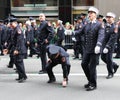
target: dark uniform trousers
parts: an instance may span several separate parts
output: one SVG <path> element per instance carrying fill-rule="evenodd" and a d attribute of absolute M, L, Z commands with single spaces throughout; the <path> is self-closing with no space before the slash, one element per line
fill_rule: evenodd
<path fill-rule="evenodd" d="M 112 61 L 112 54 L 114 49 L 114 45 L 117 39 L 117 33 L 114 32 L 115 26 L 114 24 L 108 25 L 110 24 L 106 24 L 105 29 L 105 37 L 103 43 L 103 48 L 107 48 L 108 49 L 108 53 L 104 54 L 104 53 L 101 54 L 101 58 L 107 65 L 108 75 L 111 74 L 113 75 L 114 71 L 112 70 L 118 66 L 115 62 Z"/>
<path fill-rule="evenodd" d="M 101 56 L 101 58 L 107 65 L 108 74 L 113 74 L 113 71 L 114 67 L 118 66 L 117 65 L 114 61 L 113 63 L 112 56 L 112 51 L 110 51 L 106 54 L 102 53 Z"/>
<path fill-rule="evenodd" d="M 97 58 L 98 56 L 99 58 L 99 55 L 94 53 L 84 53 L 83 56 L 82 63 L 81 64 L 84 72 L 89 82 L 92 82 L 90 84 L 94 86 L 98 85 L 97 84 L 96 81 L 97 77 L 96 72 Z"/>
<path fill-rule="evenodd" d="M 10 55 L 11 55 L 13 59 L 12 58 L 12 63 L 15 64 L 18 72 L 18 79 L 26 78 L 25 79 L 27 78 L 25 71 L 23 59 L 24 59 L 24 55 L 26 52 L 25 44 L 22 31 L 18 25 L 17 27 L 15 27 L 13 31 L 14 35 L 12 38 L 8 47 L 8 50 L 10 50 Z M 18 52 L 18 54 L 16 55 L 14 55 L 14 51 L 17 50 Z"/>
<path fill-rule="evenodd" d="M 69 57 L 66 57 L 66 62 L 63 63 L 61 60 L 60 56 L 59 58 L 52 60 L 52 62 L 48 62 L 46 65 L 46 70 L 48 74 L 48 78 L 49 76 L 50 80 L 55 79 L 55 77 L 52 70 L 54 66 L 55 67 L 57 64 L 61 64 L 62 66 L 63 74 L 63 78 L 66 78 L 68 81 L 68 77 L 70 70 L 70 68 Z"/>
<path fill-rule="evenodd" d="M 37 50 L 41 53 L 40 54 L 42 65 L 42 70 L 45 71 L 46 61 L 47 63 L 46 51 L 46 47 L 49 43 L 53 37 L 54 31 L 52 27 L 48 25 L 48 22 L 47 21 L 42 21 L 40 24 L 39 28 L 38 26 L 38 34 L 37 32 L 38 36 L 37 39 L 38 37 L 38 42 L 37 40 L 38 44 L 38 49 L 40 50 Z M 46 38 L 48 40 L 48 44 L 46 43 L 45 42 Z"/>
<path fill-rule="evenodd" d="M 39 44 L 40 54 L 40 56 L 42 64 L 42 70 L 47 70 L 45 69 L 47 60 L 46 52 L 46 48 L 47 44 L 43 43 L 44 44 Z"/>
<path fill-rule="evenodd" d="M 21 79 L 22 78 L 26 78 L 27 77 L 25 73 L 24 62 L 23 64 L 24 55 L 17 55 L 13 58 L 15 58 L 14 61 L 15 64 L 18 72 L 19 77 L 18 75 L 18 77 Z"/>
<path fill-rule="evenodd" d="M 75 43 L 73 47 L 75 56 L 75 58 L 79 58 L 79 52 L 80 54 L 82 50 L 81 47 L 81 43 L 82 42 L 79 41 L 75 42 Z"/>
<path fill-rule="evenodd" d="M 14 58 L 13 54 L 10 54 L 9 58 L 10 57 L 9 65 L 7 65 L 11 68 L 13 68 L 14 64 Z"/>
<path fill-rule="evenodd" d="M 98 60 L 99 54 L 95 54 L 95 50 L 94 52 L 96 46 L 100 46 L 101 47 L 104 36 L 104 27 L 102 27 L 101 22 L 100 24 L 97 20 L 95 23 L 89 23 L 84 27 L 83 31 L 85 38 L 85 49 L 84 51 L 81 65 L 86 76 L 90 85 L 93 86 L 97 87 L 97 75 L 96 68 Z"/>

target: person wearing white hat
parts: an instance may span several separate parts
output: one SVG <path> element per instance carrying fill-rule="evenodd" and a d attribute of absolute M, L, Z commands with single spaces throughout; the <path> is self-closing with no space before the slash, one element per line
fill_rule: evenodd
<path fill-rule="evenodd" d="M 88 10 L 88 13 L 93 12 L 97 14 L 98 15 L 99 14 L 99 10 L 98 9 L 94 7 L 90 7 Z"/>
<path fill-rule="evenodd" d="M 116 15 L 114 13 L 110 12 L 109 11 L 106 15 L 106 20 L 107 22 L 105 26 L 105 37 L 103 43 L 103 51 L 101 55 L 101 59 L 106 63 L 108 72 L 108 76 L 105 78 L 109 79 L 113 77 L 117 70 L 119 66 L 114 62 L 112 60 L 112 56 L 114 48 L 114 45 L 117 39 L 117 32 L 118 26 L 114 24 L 116 23 L 114 23 L 115 17 Z"/>
<path fill-rule="evenodd" d="M 55 44 L 58 46 L 60 46 L 64 48 L 62 44 L 65 39 L 65 33 L 64 35 L 65 29 L 62 23 L 64 22 L 62 20 L 58 20 L 57 23 L 57 34 L 56 35 L 58 39 L 56 40 Z"/>
<path fill-rule="evenodd" d="M 34 31 L 32 25 L 31 27 L 31 22 L 32 21 L 28 20 L 26 22 L 26 28 L 25 35 L 26 39 L 25 37 L 26 44 L 26 48 L 30 50 L 29 58 L 30 57 L 32 57 L 33 56 L 35 51 L 34 50 Z M 27 53 L 26 56 L 27 58 Z"/>
<path fill-rule="evenodd" d="M 108 12 L 106 16 L 106 17 L 110 17 L 115 18 L 117 16 L 112 12 Z"/>
<path fill-rule="evenodd" d="M 88 81 L 88 83 L 84 85 L 84 87 L 86 90 L 87 91 L 91 91 L 96 89 L 97 87 L 97 78 L 96 80 L 97 75 L 96 68 L 100 52 L 101 46 L 102 48 L 102 44 L 104 37 L 104 27 L 101 25 L 103 24 L 98 21 L 97 20 L 97 15 L 99 12 L 99 10 L 98 9 L 94 7 L 90 7 L 88 10 L 88 17 L 90 22 L 88 22 L 88 24 L 81 26 L 81 28 L 78 33 L 82 35 L 83 34 L 84 34 L 85 42 L 84 47 L 85 47 L 84 49 L 82 61 L 81 65 L 86 76 Z"/>

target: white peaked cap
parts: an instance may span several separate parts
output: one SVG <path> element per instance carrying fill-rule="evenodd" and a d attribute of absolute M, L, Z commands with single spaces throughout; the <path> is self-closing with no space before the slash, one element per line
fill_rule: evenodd
<path fill-rule="evenodd" d="M 37 21 L 35 20 L 31 20 L 31 23 L 35 23 Z"/>
<path fill-rule="evenodd" d="M 115 18 L 116 16 L 114 13 L 110 12 L 108 12 L 106 16 L 109 16 Z"/>
<path fill-rule="evenodd" d="M 90 11 L 94 12 L 98 15 L 99 14 L 99 10 L 98 9 L 94 7 L 90 7 L 88 10 L 89 13 Z"/>
<path fill-rule="evenodd" d="M 27 25 L 31 25 L 31 23 L 28 19 L 26 22 Z"/>
<path fill-rule="evenodd" d="M 64 22 L 62 20 L 58 20 L 58 23 L 62 24 Z"/>

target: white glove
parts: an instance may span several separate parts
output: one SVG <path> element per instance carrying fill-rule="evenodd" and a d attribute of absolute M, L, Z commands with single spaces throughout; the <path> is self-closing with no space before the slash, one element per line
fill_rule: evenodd
<path fill-rule="evenodd" d="M 106 48 L 104 48 L 103 52 L 104 54 L 108 53 L 108 49 Z"/>
<path fill-rule="evenodd" d="M 72 37 L 72 39 L 75 43 L 76 41 L 75 37 Z"/>
<path fill-rule="evenodd" d="M 95 48 L 95 54 L 101 53 L 100 52 L 100 48 L 101 47 L 97 46 Z"/>

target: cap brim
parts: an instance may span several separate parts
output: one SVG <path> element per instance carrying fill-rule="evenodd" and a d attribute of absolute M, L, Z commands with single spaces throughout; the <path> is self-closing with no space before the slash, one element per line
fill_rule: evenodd
<path fill-rule="evenodd" d="M 96 12 L 94 11 L 88 11 L 88 13 L 92 12 L 96 14 Z"/>

